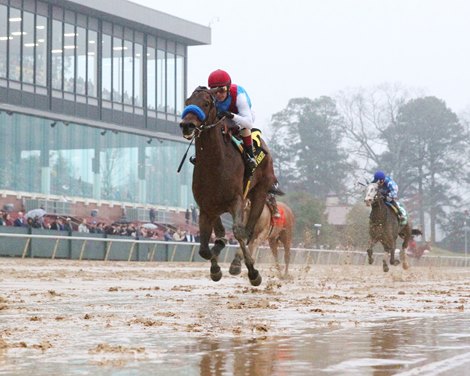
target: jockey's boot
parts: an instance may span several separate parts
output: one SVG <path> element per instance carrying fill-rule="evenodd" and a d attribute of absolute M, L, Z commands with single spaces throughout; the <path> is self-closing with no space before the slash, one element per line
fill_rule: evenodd
<path fill-rule="evenodd" d="M 394 199 L 391 203 L 395 209 L 397 213 L 398 220 L 400 224 L 405 220 L 405 217 L 404 217 L 400 207 L 399 206 L 395 200 Z"/>
<path fill-rule="evenodd" d="M 267 200 L 267 204 L 271 212 L 272 217 L 276 219 L 280 218 L 281 216 L 278 209 L 276 199 L 274 194 L 270 193 L 268 193 Z"/>
<path fill-rule="evenodd" d="M 244 144 L 243 147 L 244 147 L 245 155 L 245 162 L 248 168 L 252 171 L 257 167 L 257 163 L 254 156 L 253 147 L 252 145 L 248 145 L 248 146 Z"/>
<path fill-rule="evenodd" d="M 194 155 L 189 158 L 190 164 L 191 162 L 194 166 L 196 162 L 196 157 Z"/>

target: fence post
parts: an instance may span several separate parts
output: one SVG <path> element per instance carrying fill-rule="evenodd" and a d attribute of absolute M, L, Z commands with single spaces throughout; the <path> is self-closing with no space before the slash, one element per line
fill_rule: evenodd
<path fill-rule="evenodd" d="M 155 243 L 152 249 L 149 259 L 149 261 L 153 261 L 156 251 L 157 245 L 157 243 Z"/>
<path fill-rule="evenodd" d="M 55 259 L 55 257 L 57 250 L 60 239 L 57 239 L 55 244 L 51 258 L 51 259 Z"/>
<path fill-rule="evenodd" d="M 84 240 L 82 244 L 82 246 L 80 252 L 79 260 L 82 260 L 85 247 L 87 243 L 87 240 Z"/>
<path fill-rule="evenodd" d="M 27 251 L 29 247 L 31 240 L 31 238 L 28 238 L 25 245 L 24 250 L 23 248 L 22 258 L 25 258 L 26 256 Z"/>
<path fill-rule="evenodd" d="M 135 248 L 136 242 L 133 242 L 129 252 L 129 256 L 127 261 L 130 262 L 134 248 Z"/>
<path fill-rule="evenodd" d="M 112 244 L 112 241 L 107 241 L 107 245 L 104 261 L 107 261 L 108 259 Z"/>

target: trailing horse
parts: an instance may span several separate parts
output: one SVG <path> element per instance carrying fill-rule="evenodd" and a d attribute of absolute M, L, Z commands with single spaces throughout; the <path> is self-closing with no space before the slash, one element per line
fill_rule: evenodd
<path fill-rule="evenodd" d="M 231 141 L 232 137 L 230 129 L 234 127 L 234 122 L 224 117 L 218 120 L 214 96 L 208 88 L 199 86 L 186 101 L 180 125 L 183 135 L 187 139 L 195 140 L 196 159 L 193 174 L 192 192 L 200 210 L 199 224 L 200 236 L 200 246 L 199 253 L 202 257 L 211 261 L 210 275 L 213 281 L 221 280 L 222 273 L 218 264 L 218 256 L 226 244 L 225 233 L 220 217 L 224 212 L 229 212 L 233 219 L 233 232 L 241 247 L 251 284 L 257 287 L 261 282 L 261 277 L 254 267 L 254 262 L 248 250 L 245 242 L 250 240 L 256 223 L 264 207 L 268 191 L 276 181 L 271 158 L 266 145 L 262 141 L 262 148 L 266 151 L 265 156 L 252 174 L 247 174 L 243 157 L 239 150 L 234 147 Z M 252 206 L 247 223 L 243 223 L 243 211 L 246 197 L 250 199 Z M 209 248 L 209 240 L 213 230 L 216 238 L 213 248 Z"/>
<path fill-rule="evenodd" d="M 372 207 L 369 224 L 369 232 L 370 238 L 367 251 L 369 264 L 373 264 L 373 247 L 378 241 L 382 244 L 384 251 L 390 255 L 390 265 L 397 265 L 401 262 L 395 259 L 394 255 L 396 246 L 396 241 L 399 235 L 403 240 L 402 246 L 400 250 L 400 258 L 403 269 L 408 269 L 409 266 L 406 257 L 406 251 L 409 242 L 413 235 L 420 235 L 421 231 L 417 229 L 412 229 L 411 225 L 409 221 L 405 225 L 400 225 L 397 216 L 391 207 L 385 204 L 385 198 L 379 191 L 377 183 L 372 183 L 367 186 L 365 200 L 366 205 Z M 383 268 L 384 272 L 388 272 L 389 268 L 386 260 L 384 256 L 383 263 Z"/>
<path fill-rule="evenodd" d="M 277 204 L 280 215 L 280 219 L 273 219 L 268 205 L 265 205 L 263 210 L 255 226 L 251 242 L 248 247 L 251 255 L 253 256 L 260 245 L 267 240 L 276 262 L 276 268 L 281 271 L 278 258 L 278 249 L 279 243 L 282 243 L 284 250 L 284 257 L 285 265 L 284 276 L 288 276 L 288 270 L 290 258 L 290 251 L 295 221 L 295 217 L 291 209 L 285 203 L 279 202 Z M 230 274 L 236 275 L 241 272 L 240 261 L 244 256 L 238 251 L 229 269 Z M 245 215 L 247 218 L 251 208 L 249 200 L 245 209 Z"/>

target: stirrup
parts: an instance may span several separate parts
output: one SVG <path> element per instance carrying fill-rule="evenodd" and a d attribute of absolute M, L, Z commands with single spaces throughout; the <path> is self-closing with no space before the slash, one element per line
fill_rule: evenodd
<path fill-rule="evenodd" d="M 247 154 L 245 161 L 247 166 L 248 167 L 252 170 L 253 170 L 257 167 L 257 163 L 255 159 Z"/>
<path fill-rule="evenodd" d="M 281 215 L 278 211 L 274 213 L 273 214 L 273 218 L 279 219 L 280 217 L 281 219 Z"/>

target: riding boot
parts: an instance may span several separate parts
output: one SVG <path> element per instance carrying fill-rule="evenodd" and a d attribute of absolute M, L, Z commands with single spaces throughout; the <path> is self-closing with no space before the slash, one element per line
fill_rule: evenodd
<path fill-rule="evenodd" d="M 392 204 L 395 209 L 397 212 L 397 216 L 400 223 L 405 219 L 401 210 L 401 209 L 396 201 L 392 201 Z"/>
<path fill-rule="evenodd" d="M 248 145 L 248 146 L 244 144 L 245 158 L 245 162 L 248 168 L 253 171 L 257 166 L 257 163 L 254 156 L 253 147 L 252 145 Z"/>
<path fill-rule="evenodd" d="M 267 204 L 271 212 L 272 217 L 277 219 L 281 217 L 281 216 L 278 209 L 276 199 L 274 194 L 269 193 L 267 199 Z"/>

